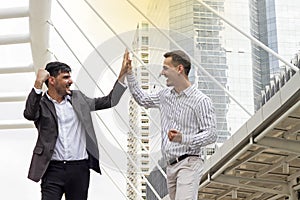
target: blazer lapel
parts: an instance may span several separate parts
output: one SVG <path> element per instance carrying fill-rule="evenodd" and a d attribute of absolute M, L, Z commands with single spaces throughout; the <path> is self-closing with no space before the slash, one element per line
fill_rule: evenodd
<path fill-rule="evenodd" d="M 57 116 L 54 104 L 45 96 L 43 96 L 41 100 L 46 106 L 50 111 L 51 113 L 54 117 L 57 122 Z"/>
<path fill-rule="evenodd" d="M 77 115 L 77 116 L 82 123 L 86 126 L 87 123 L 87 119 L 85 115 L 88 113 L 88 115 L 90 111 L 86 103 L 84 101 L 83 103 L 83 98 L 73 91 L 72 90 L 71 103 L 72 105 L 74 110 Z M 84 127 L 86 128 L 88 127 Z"/>

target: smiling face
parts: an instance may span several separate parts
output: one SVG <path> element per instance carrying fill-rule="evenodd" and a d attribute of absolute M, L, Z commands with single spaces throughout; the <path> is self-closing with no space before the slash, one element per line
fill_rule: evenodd
<path fill-rule="evenodd" d="M 45 70 L 49 71 L 50 76 L 45 82 L 48 87 L 48 95 L 59 102 L 63 99 L 65 95 L 70 94 L 71 94 L 70 86 L 71 86 L 73 82 L 71 78 L 71 68 L 66 64 L 61 62 L 55 61 L 56 62 L 51 62 L 47 64 Z"/>
<path fill-rule="evenodd" d="M 73 81 L 72 81 L 70 72 L 61 72 L 57 77 L 53 77 L 53 86 L 55 90 L 58 95 L 63 97 L 64 96 L 68 94 L 71 94 L 70 86 L 72 85 Z"/>
<path fill-rule="evenodd" d="M 60 72 L 56 75 L 58 76 L 50 76 L 48 79 L 48 94 L 54 99 L 59 102 L 61 102 L 63 99 L 65 95 L 71 95 L 71 91 L 70 86 L 72 85 L 73 81 L 71 78 L 71 76 L 70 72 Z"/>
<path fill-rule="evenodd" d="M 179 91 L 184 88 L 190 84 L 188 77 L 189 72 L 191 67 L 191 63 L 189 57 L 184 51 L 180 50 L 175 50 L 166 53 L 163 55 L 165 58 L 163 64 L 163 70 L 161 71 L 161 75 L 165 76 L 167 78 L 166 83 L 167 86 L 174 86 L 174 87 L 177 92 L 177 90 Z"/>
<path fill-rule="evenodd" d="M 178 79 L 179 73 L 180 65 L 174 66 L 174 64 L 172 62 L 172 57 L 167 57 L 166 59 L 165 57 L 163 64 L 163 68 L 161 72 L 161 75 L 165 76 L 167 78 L 166 81 L 166 85 L 169 86 L 175 86 L 176 84 L 176 80 Z"/>

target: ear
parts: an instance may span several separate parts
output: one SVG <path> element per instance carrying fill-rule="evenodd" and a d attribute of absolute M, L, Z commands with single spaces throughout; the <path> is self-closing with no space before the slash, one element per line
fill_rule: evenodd
<path fill-rule="evenodd" d="M 182 64 L 181 65 L 180 63 L 178 72 L 180 73 L 184 73 L 184 68 Z"/>
<path fill-rule="evenodd" d="M 48 79 L 48 84 L 53 85 L 55 81 L 55 78 L 52 76 L 51 75 Z"/>

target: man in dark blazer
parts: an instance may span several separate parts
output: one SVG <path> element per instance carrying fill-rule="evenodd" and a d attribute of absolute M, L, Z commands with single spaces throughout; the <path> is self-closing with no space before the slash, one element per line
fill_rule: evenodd
<path fill-rule="evenodd" d="M 111 91 L 107 96 L 96 98 L 90 98 L 86 96 L 79 90 L 71 90 L 70 87 L 73 82 L 71 78 L 71 68 L 66 64 L 59 62 L 49 62 L 45 69 L 38 70 L 34 87 L 31 91 L 27 99 L 24 114 L 25 118 L 33 121 L 38 131 L 38 138 L 34 149 L 29 171 L 28 178 L 36 182 L 41 180 L 41 188 L 42 200 L 60 200 L 64 193 L 67 200 L 87 200 L 90 175 L 89 168 L 101 174 L 99 163 L 99 154 L 96 135 L 93 126 L 90 112 L 113 107 L 118 103 L 122 95 L 126 89 L 124 85 L 124 72 L 121 71 L 118 78 Z M 44 82 L 49 89 L 42 95 L 42 86 Z"/>

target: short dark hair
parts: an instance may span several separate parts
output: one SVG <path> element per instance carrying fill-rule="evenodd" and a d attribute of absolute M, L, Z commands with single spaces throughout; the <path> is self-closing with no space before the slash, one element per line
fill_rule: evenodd
<path fill-rule="evenodd" d="M 62 72 L 71 72 L 71 68 L 66 64 L 61 62 L 55 61 L 57 62 L 49 62 L 46 66 L 45 70 L 47 70 L 49 72 L 50 76 L 56 77 Z M 47 81 L 46 79 L 45 83 L 48 87 L 48 79 Z"/>
<path fill-rule="evenodd" d="M 165 53 L 164 56 L 165 58 L 170 57 L 172 57 L 172 64 L 175 66 L 182 64 L 184 67 L 185 74 L 188 75 L 191 68 L 191 64 L 189 56 L 184 52 L 180 50 L 176 50 Z"/>

